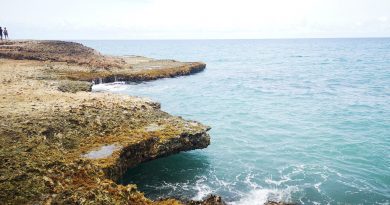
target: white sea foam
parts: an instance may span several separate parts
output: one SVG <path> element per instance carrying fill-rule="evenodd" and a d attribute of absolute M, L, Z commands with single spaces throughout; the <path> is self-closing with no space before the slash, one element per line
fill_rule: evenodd
<path fill-rule="evenodd" d="M 127 89 L 127 87 L 122 85 L 125 85 L 125 82 L 115 82 L 113 83 L 101 84 L 97 84 L 93 85 L 92 90 L 95 92 L 109 92 L 107 91 L 114 92 L 123 91 Z"/>
<path fill-rule="evenodd" d="M 283 176 L 282 175 L 281 180 L 275 180 L 271 178 L 273 177 L 266 178 L 265 181 L 268 185 L 269 184 L 277 186 L 281 186 L 280 185 L 287 182 L 291 180 L 291 178 L 287 176 Z"/>
<path fill-rule="evenodd" d="M 291 192 L 292 194 L 293 189 L 280 190 L 276 189 L 255 189 L 257 190 L 252 190 L 249 194 L 242 198 L 238 201 L 229 203 L 231 205 L 262 205 L 268 201 L 281 201 L 286 202 L 290 201 L 291 197 Z"/>
<path fill-rule="evenodd" d="M 197 185 L 195 189 L 197 190 L 197 192 L 196 196 L 193 197 L 192 200 L 201 200 L 203 199 L 212 193 L 212 192 L 211 188 L 206 185 L 202 184 L 203 185 Z"/>
<path fill-rule="evenodd" d="M 212 193 L 212 189 L 207 185 L 203 182 L 208 179 L 204 178 L 202 178 L 198 180 L 197 181 L 194 188 L 195 189 L 197 194 L 191 199 L 193 200 L 201 200 L 203 199 Z"/>
<path fill-rule="evenodd" d="M 251 188 L 255 190 L 259 187 L 257 183 L 253 182 L 253 180 L 255 177 L 255 175 L 251 173 L 249 173 L 245 178 L 244 182 L 250 186 Z"/>

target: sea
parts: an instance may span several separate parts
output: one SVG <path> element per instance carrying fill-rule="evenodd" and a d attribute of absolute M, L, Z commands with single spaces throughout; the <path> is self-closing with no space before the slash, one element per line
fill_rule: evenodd
<path fill-rule="evenodd" d="M 123 184 L 135 184 L 148 197 L 155 199 L 170 197 L 200 200 L 211 194 L 220 195 L 230 205 L 259 205 L 269 200 L 303 204 L 390 204 L 390 38 L 368 38 L 363 39 L 287 39 L 253 40 L 147 40 L 113 41 L 78 41 L 107 55 L 138 55 L 161 59 L 173 59 L 183 61 L 203 61 L 208 65 L 203 72 L 194 75 L 140 83 L 122 82 L 94 85 L 93 90 L 97 92 L 107 92 L 146 97 L 161 103 L 163 110 L 171 114 L 198 121 L 210 126 L 211 145 L 205 149 L 186 152 L 142 164 L 129 170 L 119 182 Z"/>

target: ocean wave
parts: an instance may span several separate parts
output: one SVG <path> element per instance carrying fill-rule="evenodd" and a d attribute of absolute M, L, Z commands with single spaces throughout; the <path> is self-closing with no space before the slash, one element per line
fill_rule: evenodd
<path fill-rule="evenodd" d="M 115 83 L 99 84 L 94 84 L 92 88 L 93 92 L 115 92 L 124 91 L 129 88 L 123 85 L 125 85 L 125 82 L 113 82 Z"/>
<path fill-rule="evenodd" d="M 194 200 L 201 200 L 208 196 L 208 195 L 212 194 L 213 191 L 211 187 L 210 187 L 204 183 L 206 179 L 204 178 L 200 178 L 202 179 L 197 180 L 194 188 L 197 194 L 191 199 Z"/>
<path fill-rule="evenodd" d="M 297 188 L 293 187 L 291 187 L 283 190 L 275 189 L 258 189 L 250 191 L 248 195 L 245 196 L 238 201 L 228 203 L 230 204 L 228 205 L 262 205 L 268 201 L 285 202 L 290 202 L 291 200 L 291 194 L 296 191 L 297 191 Z"/>

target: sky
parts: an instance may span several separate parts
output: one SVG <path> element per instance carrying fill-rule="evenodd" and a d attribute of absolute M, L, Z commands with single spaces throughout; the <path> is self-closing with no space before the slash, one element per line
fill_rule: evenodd
<path fill-rule="evenodd" d="M 390 0 L 104 0 L 0 0 L 0 26 L 7 27 L 11 38 L 18 39 L 59 39 L 63 40 L 114 39 L 256 39 L 279 38 L 328 38 L 351 37 L 390 37 Z"/>

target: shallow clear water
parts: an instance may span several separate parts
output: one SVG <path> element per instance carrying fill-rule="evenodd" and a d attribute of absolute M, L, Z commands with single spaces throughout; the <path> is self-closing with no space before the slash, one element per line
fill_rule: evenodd
<path fill-rule="evenodd" d="M 211 126 L 212 143 L 207 149 L 188 152 L 146 163 L 128 171 L 121 183 L 134 183 L 151 198 L 183 196 L 190 198 L 199 199 L 211 193 L 219 194 L 232 204 L 261 204 L 268 199 L 308 204 L 344 203 L 355 204 L 389 204 L 390 200 L 390 39 L 304 39 L 300 40 L 219 40 L 189 41 L 82 41 L 87 45 L 95 48 L 104 53 L 118 55 L 131 54 L 191 61 L 201 60 L 207 63 L 207 68 L 204 72 L 191 76 L 160 80 L 134 85 L 97 85 L 93 89 L 149 97 L 161 103 L 164 111 L 198 121 Z"/>

